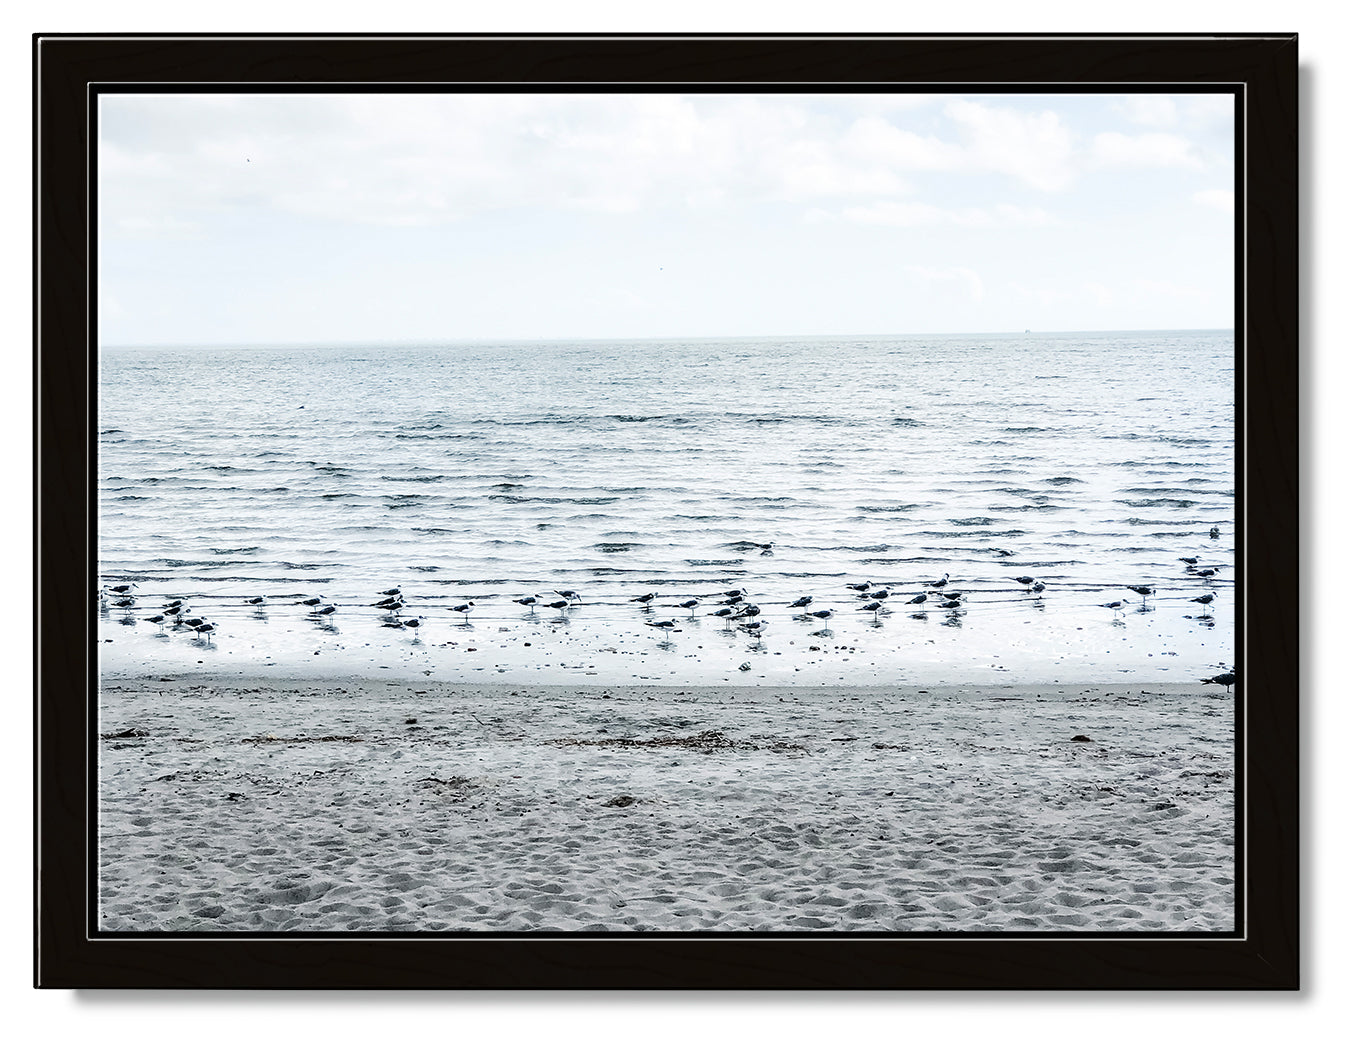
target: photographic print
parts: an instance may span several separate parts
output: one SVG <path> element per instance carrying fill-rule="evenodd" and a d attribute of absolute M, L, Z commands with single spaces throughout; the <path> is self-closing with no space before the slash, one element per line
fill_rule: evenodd
<path fill-rule="evenodd" d="M 1245 804 L 1242 228 L 1244 94 L 1232 83 L 1138 85 L 494 85 L 130 85 L 91 92 L 91 671 L 88 937 L 125 944 L 409 939 L 425 945 L 794 943 L 814 938 L 1055 944 L 1081 937 L 1222 943 L 1247 935 Z"/>

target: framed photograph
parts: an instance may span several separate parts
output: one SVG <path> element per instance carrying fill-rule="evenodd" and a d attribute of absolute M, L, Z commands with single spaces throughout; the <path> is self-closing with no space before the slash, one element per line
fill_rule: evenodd
<path fill-rule="evenodd" d="M 1297 41 L 1293 35 L 970 36 L 40 36 L 36 38 L 37 986 L 182 988 L 1291 989 L 1299 984 L 1297 506 Z"/>

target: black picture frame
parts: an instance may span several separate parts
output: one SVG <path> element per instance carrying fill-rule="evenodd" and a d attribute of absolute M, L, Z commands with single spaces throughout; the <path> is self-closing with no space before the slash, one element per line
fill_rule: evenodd
<path fill-rule="evenodd" d="M 34 980 L 41 988 L 442 989 L 1291 989 L 1299 987 L 1299 637 L 1296 565 L 1298 545 L 1298 84 L 1296 35 L 708 35 L 226 36 L 36 34 L 34 48 L 36 689 L 35 794 L 36 902 Z M 91 934 L 93 775 L 91 706 L 95 684 L 88 596 L 94 576 L 92 447 L 91 110 L 99 91 L 132 87 L 216 90 L 225 84 L 309 91 L 317 85 L 477 85 L 619 89 L 852 85 L 872 91 L 913 84 L 982 91 L 1149 89 L 1235 90 L 1238 100 L 1236 330 L 1244 433 L 1239 442 L 1239 755 L 1240 934 L 1227 936 L 869 937 L 514 938 L 342 937 L 261 939 L 220 936 L 128 939 Z M 1279 593 L 1279 603 L 1244 598 Z"/>

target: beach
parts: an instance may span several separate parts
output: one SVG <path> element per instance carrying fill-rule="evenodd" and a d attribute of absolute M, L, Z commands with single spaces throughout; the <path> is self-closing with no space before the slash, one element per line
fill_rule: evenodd
<path fill-rule="evenodd" d="M 247 673 L 104 671 L 99 696 L 98 924 L 106 932 L 682 933 L 1223 932 L 1235 926 L 1234 693 L 1201 683 L 744 685 L 447 682 L 420 675 L 261 676 Z"/>

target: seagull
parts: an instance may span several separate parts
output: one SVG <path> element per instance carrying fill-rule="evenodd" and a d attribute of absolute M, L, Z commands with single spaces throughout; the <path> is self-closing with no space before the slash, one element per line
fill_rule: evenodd
<path fill-rule="evenodd" d="M 1046 585 L 1041 581 L 1037 580 L 1031 585 L 1030 589 L 1033 593 L 1040 594 L 1045 590 Z"/>
<path fill-rule="evenodd" d="M 699 599 L 695 598 L 690 598 L 682 602 L 678 603 L 678 607 L 688 610 L 692 617 L 693 611 L 700 603 Z"/>
<path fill-rule="evenodd" d="M 801 596 L 796 600 L 788 604 L 788 608 L 804 608 L 812 603 L 814 597 L 808 596 Z"/>
<path fill-rule="evenodd" d="M 960 608 L 962 603 L 958 600 L 947 600 L 939 603 L 939 607 L 950 610 Z"/>
<path fill-rule="evenodd" d="M 650 592 L 650 593 L 637 597 L 629 599 L 630 602 L 636 602 L 648 607 L 654 599 L 654 598 L 658 596 L 657 592 Z"/>
<path fill-rule="evenodd" d="M 199 638 L 205 633 L 208 637 L 216 630 L 216 625 L 208 622 L 201 622 L 193 628 Z"/>
<path fill-rule="evenodd" d="M 464 604 L 450 607 L 452 611 L 463 613 L 465 618 L 465 623 L 468 624 L 469 611 L 474 607 L 475 603 L 471 600 Z"/>
<path fill-rule="evenodd" d="M 746 632 L 758 638 L 762 633 L 765 626 L 763 622 L 759 621 L 752 621 L 744 624 L 738 625 L 738 629 Z"/>
<path fill-rule="evenodd" d="M 645 626 L 661 629 L 666 632 L 667 639 L 671 630 L 676 629 L 676 625 L 675 621 L 669 620 L 661 620 L 663 621 L 646 622 Z"/>
<path fill-rule="evenodd" d="M 311 613 L 312 616 L 331 616 L 336 610 L 336 605 L 329 604 L 314 609 Z"/>
<path fill-rule="evenodd" d="M 1215 600 L 1215 595 L 1212 593 L 1208 593 L 1196 597 L 1190 598 L 1189 601 L 1200 603 L 1207 606 Z"/>
<path fill-rule="evenodd" d="M 133 606 L 136 604 L 136 600 L 134 596 L 128 596 L 119 599 L 112 603 L 115 607 L 122 608 L 128 608 Z"/>
<path fill-rule="evenodd" d="M 724 619 L 725 620 L 734 617 L 735 613 L 730 607 L 721 607 L 713 612 L 713 615 Z"/>
<path fill-rule="evenodd" d="M 109 586 L 105 589 L 116 594 L 125 595 L 138 586 L 134 583 Z"/>
<path fill-rule="evenodd" d="M 575 602 L 579 604 L 581 600 L 580 595 L 576 590 L 557 590 L 554 592 L 569 602 Z"/>
<path fill-rule="evenodd" d="M 831 609 L 809 611 L 808 615 L 821 619 L 826 619 L 830 618 L 834 615 Z"/>
<path fill-rule="evenodd" d="M 401 596 L 391 596 L 371 604 L 374 607 L 396 610 L 404 606 Z"/>
<path fill-rule="evenodd" d="M 539 600 L 538 594 L 521 598 L 513 599 L 515 603 L 528 607 L 535 605 Z"/>
<path fill-rule="evenodd" d="M 1220 531 L 1217 526 L 1213 526 L 1209 532 L 1209 537 L 1212 539 L 1218 539 L 1220 535 Z"/>
<path fill-rule="evenodd" d="M 929 596 L 925 593 L 921 593 L 916 595 L 907 601 L 906 604 L 923 605 L 927 600 Z"/>
<path fill-rule="evenodd" d="M 1201 560 L 1197 557 L 1180 557 L 1179 560 L 1190 566 L 1194 566 Z"/>
<path fill-rule="evenodd" d="M 246 604 L 257 606 L 264 604 L 265 598 L 261 596 L 256 596 L 245 599 Z"/>
<path fill-rule="evenodd" d="M 144 618 L 145 622 L 149 622 L 155 624 L 158 628 L 162 630 L 163 624 L 166 619 L 166 615 L 157 615 Z"/>
<path fill-rule="evenodd" d="M 863 611 L 872 611 L 874 614 L 874 621 L 879 622 L 879 613 L 883 606 L 882 601 L 873 601 L 861 607 Z"/>
<path fill-rule="evenodd" d="M 871 592 L 866 595 L 869 599 L 878 600 L 883 600 L 889 597 L 891 593 L 889 589 L 883 588 L 878 590 Z"/>
<path fill-rule="evenodd" d="M 933 581 L 928 584 L 929 589 L 934 590 L 940 590 L 949 584 L 949 573 L 944 573 L 939 580 Z"/>
<path fill-rule="evenodd" d="M 411 627 L 416 632 L 424 622 L 424 618 L 416 617 L 405 620 L 399 621 L 398 625 L 404 628 Z"/>
<path fill-rule="evenodd" d="M 845 584 L 846 587 L 853 590 L 862 592 L 865 591 L 870 591 L 873 585 L 871 581 L 867 581 L 861 584 L 849 583 Z"/>
<path fill-rule="evenodd" d="M 1030 576 L 1019 576 L 1011 579 L 1015 582 L 1028 587 L 1036 582 L 1035 578 Z"/>
<path fill-rule="evenodd" d="M 181 623 L 186 626 L 195 630 L 200 626 L 208 622 L 204 619 L 195 617 L 193 618 L 181 620 Z"/>
<path fill-rule="evenodd" d="M 1140 595 L 1145 599 L 1156 592 L 1154 587 L 1141 585 L 1129 585 L 1128 588 Z"/>
<path fill-rule="evenodd" d="M 963 596 L 963 592 L 945 592 L 941 595 L 946 599 L 951 600 L 960 600 Z"/>
<path fill-rule="evenodd" d="M 395 587 L 381 591 L 380 594 L 386 597 L 396 597 L 401 596 L 401 588 L 397 586 Z"/>
<path fill-rule="evenodd" d="M 743 589 L 738 588 L 724 593 L 723 597 L 730 603 L 740 602 L 747 597 L 747 592 Z"/>
<path fill-rule="evenodd" d="M 324 603 L 325 601 L 322 595 L 301 600 L 295 603 L 313 607 Z"/>
<path fill-rule="evenodd" d="M 1102 607 L 1117 611 L 1126 605 L 1126 602 L 1119 600 L 1101 604 Z"/>
<path fill-rule="evenodd" d="M 760 606 L 751 604 L 744 606 L 735 613 L 736 618 L 747 618 L 757 616 L 761 611 Z"/>
<path fill-rule="evenodd" d="M 563 610 L 569 608 L 571 603 L 567 600 L 561 598 L 555 601 L 543 603 L 545 607 L 557 610 Z M 471 605 L 474 603 L 468 603 Z M 467 621 L 467 612 L 466 619 Z"/>
<path fill-rule="evenodd" d="M 1232 672 L 1226 672 L 1215 676 L 1201 680 L 1202 684 L 1220 684 L 1225 686 L 1226 691 L 1231 691 L 1231 687 L 1236 681 L 1236 674 Z"/>
<path fill-rule="evenodd" d="M 1218 570 L 1213 568 L 1205 568 L 1207 569 L 1191 570 L 1190 571 L 1193 575 L 1205 578 L 1210 578 L 1217 574 Z"/>

